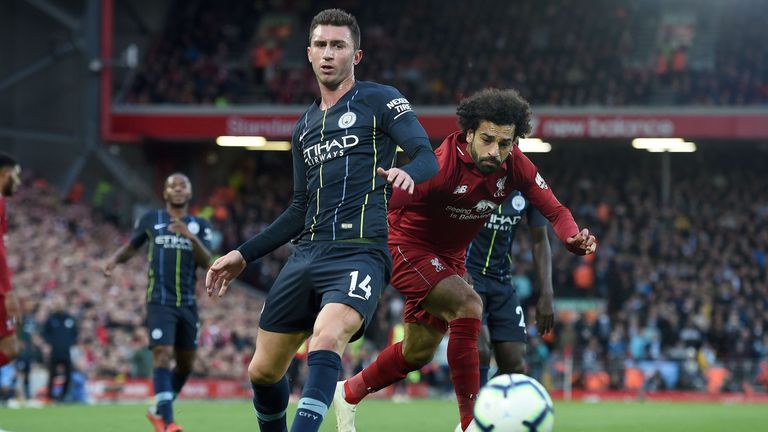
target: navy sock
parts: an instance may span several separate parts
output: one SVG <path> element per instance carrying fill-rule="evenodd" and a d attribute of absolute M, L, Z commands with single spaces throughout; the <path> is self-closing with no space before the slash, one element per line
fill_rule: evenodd
<path fill-rule="evenodd" d="M 341 359 L 335 352 L 322 350 L 310 352 L 307 358 L 307 362 L 309 369 L 308 375 L 291 429 L 292 432 L 317 432 L 332 401 L 341 368 Z"/>
<path fill-rule="evenodd" d="M 251 384 L 254 392 L 253 403 L 256 413 L 260 431 L 263 432 L 287 432 L 286 414 L 286 410 L 288 403 L 290 390 L 287 378 L 283 376 L 280 381 L 274 384 L 266 386 Z"/>
<path fill-rule="evenodd" d="M 172 380 L 172 374 L 170 369 L 166 368 L 153 368 L 153 381 L 156 405 L 157 409 L 156 413 L 162 417 L 166 424 L 173 422 L 173 415 L 172 404 L 174 396 L 171 382 Z"/>
<path fill-rule="evenodd" d="M 178 373 L 178 372 L 175 368 L 172 373 L 171 382 L 172 390 L 174 394 L 174 400 L 178 396 L 187 380 L 190 374 L 189 373 L 183 374 Z"/>
<path fill-rule="evenodd" d="M 480 387 L 482 388 L 487 383 L 488 379 L 488 375 L 490 367 L 489 365 L 482 365 L 479 367 L 480 375 Z"/>

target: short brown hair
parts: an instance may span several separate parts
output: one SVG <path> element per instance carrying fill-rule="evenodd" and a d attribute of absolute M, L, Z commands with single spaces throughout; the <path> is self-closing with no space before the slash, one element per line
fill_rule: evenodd
<path fill-rule="evenodd" d="M 349 28 L 355 51 L 356 50 L 360 49 L 361 42 L 360 31 L 356 18 L 352 15 L 343 10 L 336 8 L 331 9 L 326 9 L 315 15 L 310 26 L 309 33 L 310 45 L 313 31 L 318 25 L 328 25 L 341 27 L 345 26 Z"/>

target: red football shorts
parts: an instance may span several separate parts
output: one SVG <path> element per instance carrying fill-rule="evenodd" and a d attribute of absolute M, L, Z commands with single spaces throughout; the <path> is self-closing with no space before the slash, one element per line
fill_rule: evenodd
<path fill-rule="evenodd" d="M 0 339 L 4 338 L 15 333 L 16 329 L 16 324 L 13 320 L 9 315 L 7 311 L 5 303 L 6 299 L 5 295 L 0 294 Z"/>
<path fill-rule="evenodd" d="M 419 323 L 431 326 L 445 333 L 448 329 L 448 323 L 441 319 L 430 314 L 421 307 L 421 303 L 438 283 L 448 277 L 455 275 L 461 277 L 466 271 L 464 265 L 464 257 L 452 257 L 438 254 L 426 248 L 415 246 L 389 244 L 393 264 L 390 284 L 406 297 L 404 312 L 404 323 Z"/>

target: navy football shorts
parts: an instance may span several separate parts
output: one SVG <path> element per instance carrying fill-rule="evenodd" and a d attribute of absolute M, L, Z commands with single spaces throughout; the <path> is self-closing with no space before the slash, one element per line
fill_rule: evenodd
<path fill-rule="evenodd" d="M 148 333 L 150 347 L 161 345 L 167 345 L 176 347 L 187 350 L 196 350 L 198 345 L 199 327 L 199 322 L 196 306 L 186 306 L 178 307 L 148 303 L 146 311 L 146 325 Z"/>
<path fill-rule="evenodd" d="M 493 278 L 471 273 L 475 290 L 481 297 L 483 305 L 482 323 L 488 326 L 492 342 L 526 342 L 526 327 L 524 313 L 516 294 L 516 289 L 510 281 L 503 282 Z"/>
<path fill-rule="evenodd" d="M 363 327 L 353 336 L 352 341 L 360 338 L 373 317 L 380 294 L 389 282 L 391 267 L 391 258 L 385 245 L 342 242 L 308 242 L 299 244 L 279 274 L 268 294 L 260 320 L 260 328 L 267 331 L 279 333 L 311 332 L 316 318 L 321 308 L 328 303 L 339 303 L 347 305 L 356 310 L 364 319 Z"/>

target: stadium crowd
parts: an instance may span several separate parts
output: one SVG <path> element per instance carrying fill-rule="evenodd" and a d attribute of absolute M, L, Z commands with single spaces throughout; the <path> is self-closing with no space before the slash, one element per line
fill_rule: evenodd
<path fill-rule="evenodd" d="M 731 7 L 711 7 L 705 11 L 668 10 L 662 1 L 559 0 L 555 2 L 522 1 L 506 8 L 494 0 L 447 8 L 438 0 L 414 3 L 397 0 L 373 5 L 352 0 L 343 6 L 359 18 L 364 31 L 362 47 L 375 53 L 360 64 L 360 77 L 397 86 L 416 105 L 453 104 L 464 95 L 489 86 L 517 88 L 534 105 L 577 106 L 632 106 L 653 104 L 752 105 L 768 103 L 768 54 L 762 47 L 762 28 L 768 14 L 757 0 L 746 0 Z M 268 12 L 263 2 L 173 2 L 163 30 L 153 39 L 124 102 L 134 104 L 157 103 L 187 103 L 226 105 L 239 102 L 304 104 L 316 98 L 314 77 L 305 59 L 283 55 L 283 45 L 304 41 L 308 21 L 315 10 L 331 4 L 284 1 L 273 4 Z M 689 18 L 678 23 L 680 16 Z"/>
<path fill-rule="evenodd" d="M 523 228 L 515 242 L 516 284 L 527 307 L 530 339 L 528 363 L 531 374 L 555 387 L 561 386 L 564 361 L 572 355 L 575 384 L 589 389 L 633 387 L 631 370 L 642 369 L 644 389 L 711 389 L 714 371 L 721 371 L 718 388 L 735 391 L 768 388 L 768 268 L 768 200 L 759 193 L 768 187 L 762 168 L 768 165 L 768 152 L 710 146 L 693 155 L 673 157 L 673 179 L 669 204 L 661 203 L 658 155 L 631 150 L 564 148 L 545 156 L 531 155 L 562 200 L 571 206 L 577 220 L 593 228 L 601 238 L 600 252 L 593 261 L 569 255 L 554 241 L 554 285 L 557 298 L 596 300 L 584 311 L 561 305 L 555 337 L 543 337 L 536 332 L 533 313 L 536 298 L 528 236 Z M 107 280 L 97 267 L 107 252 L 126 239 L 130 232 L 103 220 L 88 204 L 63 201 L 43 180 L 31 181 L 12 202 L 8 246 L 14 286 L 24 311 L 20 334 L 23 345 L 20 360 L 43 368 L 51 351 L 43 336 L 44 323 L 59 302 L 78 323 L 78 339 L 72 350 L 75 369 L 88 378 L 148 377 L 152 362 L 143 325 L 147 263 L 136 257 Z M 286 153 L 260 153 L 240 160 L 228 182 L 197 207 L 199 213 L 210 213 L 225 250 L 262 229 L 288 205 L 290 176 L 278 170 Z M 244 380 L 261 307 L 260 295 L 247 289 L 237 289 L 228 296 L 214 300 L 200 295 L 201 332 L 199 353 L 193 376 Z M 349 350 L 344 364 L 347 374 L 359 369 L 390 341 L 402 317 L 402 299 L 392 290 L 386 290 L 364 342 Z M 246 278 L 261 291 L 268 289 L 290 250 L 289 245 L 252 267 Z M 441 355 L 421 375 L 438 393 L 450 388 Z M 587 167 L 601 178 L 594 178 L 569 167 Z"/>
<path fill-rule="evenodd" d="M 89 378 L 110 378 L 121 380 L 130 377 L 146 378 L 151 375 L 151 354 L 143 324 L 147 282 L 146 261 L 139 257 L 116 269 L 111 278 L 104 277 L 98 263 L 129 237 L 130 232 L 102 219 L 89 204 L 64 202 L 44 180 L 29 181 L 12 203 L 8 238 L 9 264 L 13 271 L 14 290 L 22 304 L 23 316 L 19 331 L 22 347 L 19 358 L 23 364 L 45 369 L 51 350 L 43 335 L 44 323 L 58 303 L 65 305 L 65 310 L 74 318 L 79 330 L 77 342 L 71 349 L 75 369 Z M 246 290 L 236 290 L 228 297 L 210 299 L 200 296 L 201 321 L 199 359 L 195 364 L 194 375 L 221 378 L 243 377 L 254 345 L 253 337 L 262 303 L 259 297 Z"/>

